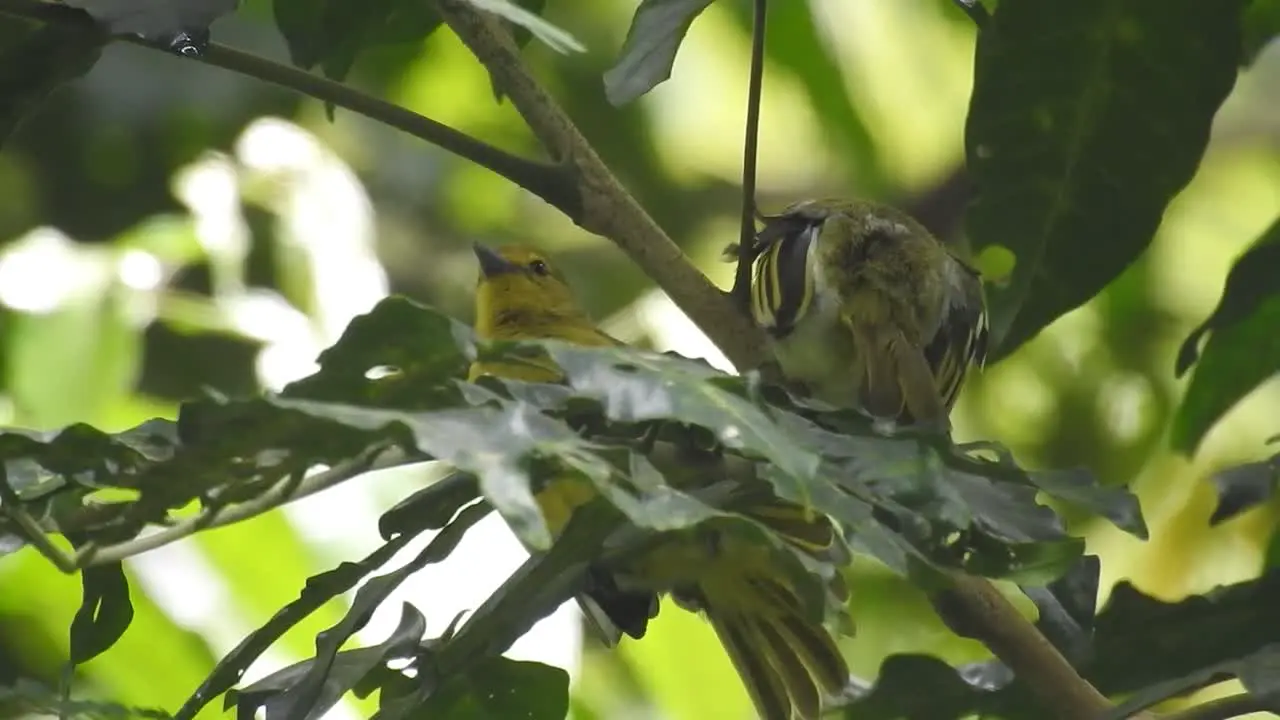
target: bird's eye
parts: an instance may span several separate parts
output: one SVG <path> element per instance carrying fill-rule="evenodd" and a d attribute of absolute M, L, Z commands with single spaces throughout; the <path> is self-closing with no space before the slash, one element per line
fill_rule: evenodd
<path fill-rule="evenodd" d="M 542 260 L 534 260 L 529 264 L 529 268 L 536 274 L 541 275 L 547 275 L 549 271 L 547 264 Z"/>

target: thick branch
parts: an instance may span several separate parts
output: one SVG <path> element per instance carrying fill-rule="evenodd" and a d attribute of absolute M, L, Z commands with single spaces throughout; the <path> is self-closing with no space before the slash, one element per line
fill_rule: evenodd
<path fill-rule="evenodd" d="M 963 627 L 953 629 L 980 640 L 1029 687 L 1036 696 L 1062 720 L 1096 720 L 1112 707 L 1107 698 L 1081 677 L 1065 658 L 989 581 L 959 572 L 951 572 L 952 586 L 938 597 L 945 615 L 957 615 Z"/>
<path fill-rule="evenodd" d="M 532 77 L 523 62 L 507 28 L 493 15 L 477 10 L 464 0 L 437 0 L 437 5 L 444 20 L 487 68 L 497 86 L 507 95 L 546 149 L 574 176 L 581 199 L 582 214 L 570 217 L 584 229 L 611 239 L 638 264 L 741 370 L 758 367 L 766 358 L 763 334 L 730 302 L 726 294 L 710 283 L 616 179 L 561 108 Z"/>

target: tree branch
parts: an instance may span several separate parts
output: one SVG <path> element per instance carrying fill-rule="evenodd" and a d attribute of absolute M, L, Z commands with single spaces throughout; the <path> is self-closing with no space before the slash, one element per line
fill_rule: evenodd
<path fill-rule="evenodd" d="M 209 507 L 195 516 L 157 532 L 101 548 L 93 543 L 86 544 L 77 552 L 74 564 L 76 569 L 114 563 L 172 543 L 201 531 L 227 525 L 254 517 L 288 503 L 316 493 L 366 473 L 421 461 L 420 457 L 413 459 L 397 448 L 379 448 L 296 482 L 284 478 L 264 493 L 244 502 L 226 507 Z"/>
<path fill-rule="evenodd" d="M 707 281 L 616 180 L 570 120 L 527 71 L 508 32 L 494 16 L 478 11 L 462 0 L 436 0 L 442 17 L 489 71 L 496 85 L 501 87 L 551 154 L 572 170 L 583 196 L 583 217 L 574 219 L 581 227 L 612 239 L 638 263 L 739 367 L 754 367 L 766 358 L 762 334 L 729 302 L 726 295 Z M 1035 691 L 1047 707 L 1066 720 L 1092 720 L 1111 707 L 1107 700 L 1075 671 L 1060 653 L 986 580 L 958 574 L 951 592 L 956 610 L 965 616 L 966 626 Z"/>
<path fill-rule="evenodd" d="M 756 199 L 756 183 L 758 159 L 758 143 L 766 28 L 767 0 L 754 0 L 753 5 L 751 60 L 749 73 L 742 173 L 742 202 L 735 278 L 730 294 L 741 309 L 749 305 L 752 263 L 754 259 L 754 240 L 758 210 Z"/>
<path fill-rule="evenodd" d="M 740 370 L 758 367 L 766 358 L 764 335 L 729 300 L 727 294 L 717 288 L 698 270 L 612 174 L 570 119 L 528 72 L 507 28 L 494 15 L 478 10 L 464 0 L 436 0 L 442 18 L 488 70 L 496 86 L 503 91 L 547 150 L 575 180 L 583 211 L 570 219 L 585 229 L 614 241 L 703 330 Z"/>
<path fill-rule="evenodd" d="M 1111 702 L 1080 675 L 1062 655 L 989 581 L 957 571 L 951 571 L 952 586 L 934 597 L 941 602 L 943 615 L 957 615 L 961 627 L 951 627 L 960 634 L 978 639 L 1020 678 L 1036 696 L 1062 720 L 1095 720 L 1111 709 Z"/>
<path fill-rule="evenodd" d="M 201 54 L 179 55 L 162 45 L 137 37 L 119 37 L 124 42 L 217 67 L 279 86 L 348 110 L 402 131 L 492 171 L 534 194 L 571 217 L 581 214 L 580 197 L 573 182 L 560 167 L 511 154 L 443 124 L 345 85 L 293 67 L 213 42 Z M 96 27 L 88 13 L 77 9 L 40 0 L 0 0 L 0 13 L 48 23 Z"/>
<path fill-rule="evenodd" d="M 1165 720 L 1225 720 L 1257 712 L 1268 712 L 1280 716 L 1280 703 L 1273 699 L 1269 700 L 1261 696 L 1242 693 L 1209 701 L 1175 713 L 1165 716 Z"/>

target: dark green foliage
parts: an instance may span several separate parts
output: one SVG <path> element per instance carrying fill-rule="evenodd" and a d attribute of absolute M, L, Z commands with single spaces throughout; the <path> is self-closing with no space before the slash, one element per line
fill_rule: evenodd
<path fill-rule="evenodd" d="M 989 287 L 994 361 L 1010 353 L 1052 321 L 1096 295 L 1134 261 L 1151 242 L 1169 200 L 1191 180 L 1207 144 L 1211 120 L 1235 82 L 1240 50 L 1242 0 L 1206 3 L 1195 0 L 1085 0 L 1065 4 L 1049 0 L 1001 2 L 978 40 L 974 68 L 975 85 L 966 126 L 966 158 L 978 187 L 965 224 L 976 253 L 997 245 L 1011 250 L 1017 259 L 1011 277 Z"/>
<path fill-rule="evenodd" d="M 107 40 L 107 35 L 82 13 L 67 8 L 64 22 L 45 23 L 0 15 L 0 146 L 22 120 L 37 107 L 59 86 L 88 72 L 96 62 Z"/>
<path fill-rule="evenodd" d="M 1108 696 L 1131 695 L 1108 719 L 1116 720 L 1159 701 L 1232 677 L 1241 677 L 1250 693 L 1275 693 L 1277 649 L 1280 645 L 1280 620 L 1273 611 L 1280 598 L 1280 572 L 1273 571 L 1261 578 L 1169 603 L 1144 595 L 1125 582 L 1115 587 L 1107 605 L 1095 619 L 1069 631 L 1075 640 L 1059 647 L 1087 680 Z M 992 663 L 953 668 L 929 655 L 893 655 L 885 661 L 874 684 L 867 684 L 848 705 L 846 717 L 868 720 L 957 718 L 972 713 L 1015 719 L 1038 716 L 1039 708 L 1022 683 L 992 670 Z M 1085 566 L 1052 588 L 1053 602 L 1045 594 L 1033 593 L 1042 617 L 1037 626 L 1057 644 L 1064 636 L 1055 629 L 1064 614 L 1081 619 L 1092 616 L 1091 569 Z M 1088 652 L 1072 652 L 1071 647 L 1087 647 L 1080 640 L 1087 639 Z"/>
<path fill-rule="evenodd" d="M 375 652 L 346 656 L 338 650 L 398 583 L 427 564 L 442 561 L 486 504 L 456 512 L 480 492 L 530 546 L 552 550 L 527 564 L 439 650 L 450 673 L 492 657 L 581 587 L 598 547 L 633 548 L 656 531 L 682 531 L 723 512 L 706 481 L 726 456 L 758 473 L 784 497 L 822 507 L 845 526 L 854 545 L 925 584 L 936 578 L 936 566 L 961 566 L 978 573 L 1041 583 L 1060 575 L 1080 553 L 1080 541 L 1066 535 L 1054 513 L 1034 500 L 1039 490 L 1104 513 L 1135 534 L 1145 531 L 1131 495 L 1098 487 L 1088 476 L 1028 473 L 997 445 L 954 447 L 944 438 L 909 433 L 883 437 L 860 414 L 813 411 L 754 377 L 727 376 L 700 362 L 627 348 L 585 348 L 553 342 L 475 344 L 467 328 L 430 309 L 394 297 L 352 322 L 342 339 L 319 357 L 320 370 L 274 396 L 242 400 L 209 399 L 185 406 L 177 424 L 156 421 L 115 436 L 75 427 L 42 441 L 25 433 L 0 435 L 11 468 L 29 462 L 32 475 L 13 485 L 21 495 L 14 512 L 33 512 L 102 545 L 127 540 L 143 526 L 196 499 L 207 512 L 228 510 L 268 492 L 289 491 L 315 463 L 335 467 L 395 450 L 407 458 L 442 459 L 463 473 L 422 491 L 387 513 L 381 524 L 388 543 L 364 560 L 314 577 L 296 600 L 228 655 L 178 715 L 185 718 L 231 687 L 244 669 L 290 626 L 373 571 L 421 530 L 445 528 L 411 564 L 363 584 L 347 617 L 317 638 L 317 658 L 237 695 L 243 707 L 265 705 L 299 718 L 319 712 L 371 676 L 396 683 L 395 676 L 373 672 L 387 658 L 411 651 L 404 637 Z M 569 524 L 563 543 L 551 543 L 532 491 L 550 475 L 582 475 L 604 496 L 598 509 Z M 457 380 L 469 356 L 511 360 L 541 348 L 550 353 L 567 374 L 564 386 L 495 380 L 473 385 Z M 743 522 L 735 529 L 777 546 L 777 555 L 817 616 L 844 611 L 817 579 L 824 571 L 812 558 L 784 547 L 765 529 Z M 662 443 L 694 431 L 721 443 L 699 463 L 642 455 L 653 440 L 630 429 L 657 422 Z M 98 487 L 130 487 L 139 498 L 87 516 L 79 501 Z M 413 702 L 429 702 L 433 685 L 426 685 Z M 59 495 L 70 510 L 49 513 Z M 91 649 L 100 651 L 111 638 L 105 635 Z M 35 482 L 36 469 L 51 479 Z"/>
<path fill-rule="evenodd" d="M 1187 337 L 1178 355 L 1176 373 L 1182 376 L 1194 363 L 1195 368 L 1190 385 L 1175 417 L 1172 441 L 1175 448 L 1187 454 L 1193 453 L 1207 431 L 1236 403 L 1256 387 L 1280 371 L 1280 303 L 1280 218 L 1233 265 L 1218 305 L 1210 316 Z M 1207 332 L 1210 336 L 1200 353 L 1200 343 Z"/>
<path fill-rule="evenodd" d="M 569 675 L 563 670 L 538 663 L 515 661 L 502 657 L 485 660 L 470 674 L 452 678 L 424 704 L 412 709 L 422 715 L 388 712 L 385 701 L 383 705 L 384 720 L 400 717 L 446 717 L 461 720 L 486 720 L 490 718 L 521 718 L 529 720 L 562 720 L 568 708 Z"/>
<path fill-rule="evenodd" d="M 276 23 L 287 41 L 293 63 L 305 69 L 319 65 L 328 78 L 344 80 L 361 53 L 380 46 L 421 43 L 444 23 L 432 3 L 415 0 L 373 0 L 369 2 L 348 2 L 344 0 L 324 0 L 318 3 L 305 0 L 275 0 L 273 4 Z M 513 23 L 518 43 L 522 45 L 534 35 L 559 51 L 580 50 L 581 46 L 572 36 L 538 17 L 546 0 L 475 0 L 475 6 L 498 14 Z"/>
<path fill-rule="evenodd" d="M 70 627 L 70 662 L 74 665 L 86 662 L 110 648 L 124 633 L 132 621 L 133 608 L 129 593 L 129 586 L 120 562 L 86 569 L 82 573 L 83 601 Z"/>
<path fill-rule="evenodd" d="M 1246 65 L 1252 64 L 1258 56 L 1280 33 L 1280 0 L 1251 0 L 1244 13 L 1243 22 L 1243 50 L 1241 62 Z"/>

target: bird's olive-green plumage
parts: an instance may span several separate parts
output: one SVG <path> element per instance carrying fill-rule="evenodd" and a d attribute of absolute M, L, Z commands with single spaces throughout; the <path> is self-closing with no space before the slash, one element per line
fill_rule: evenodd
<path fill-rule="evenodd" d="M 970 365 L 985 362 L 987 339 L 985 304 L 980 276 L 910 216 L 889 206 L 867 202 L 820 200 L 796 203 L 765 222 L 752 247 L 750 310 L 755 322 L 771 334 L 775 356 L 786 378 L 803 384 L 816 397 L 835 406 L 860 406 L 875 415 L 900 421 L 946 422 Z"/>

